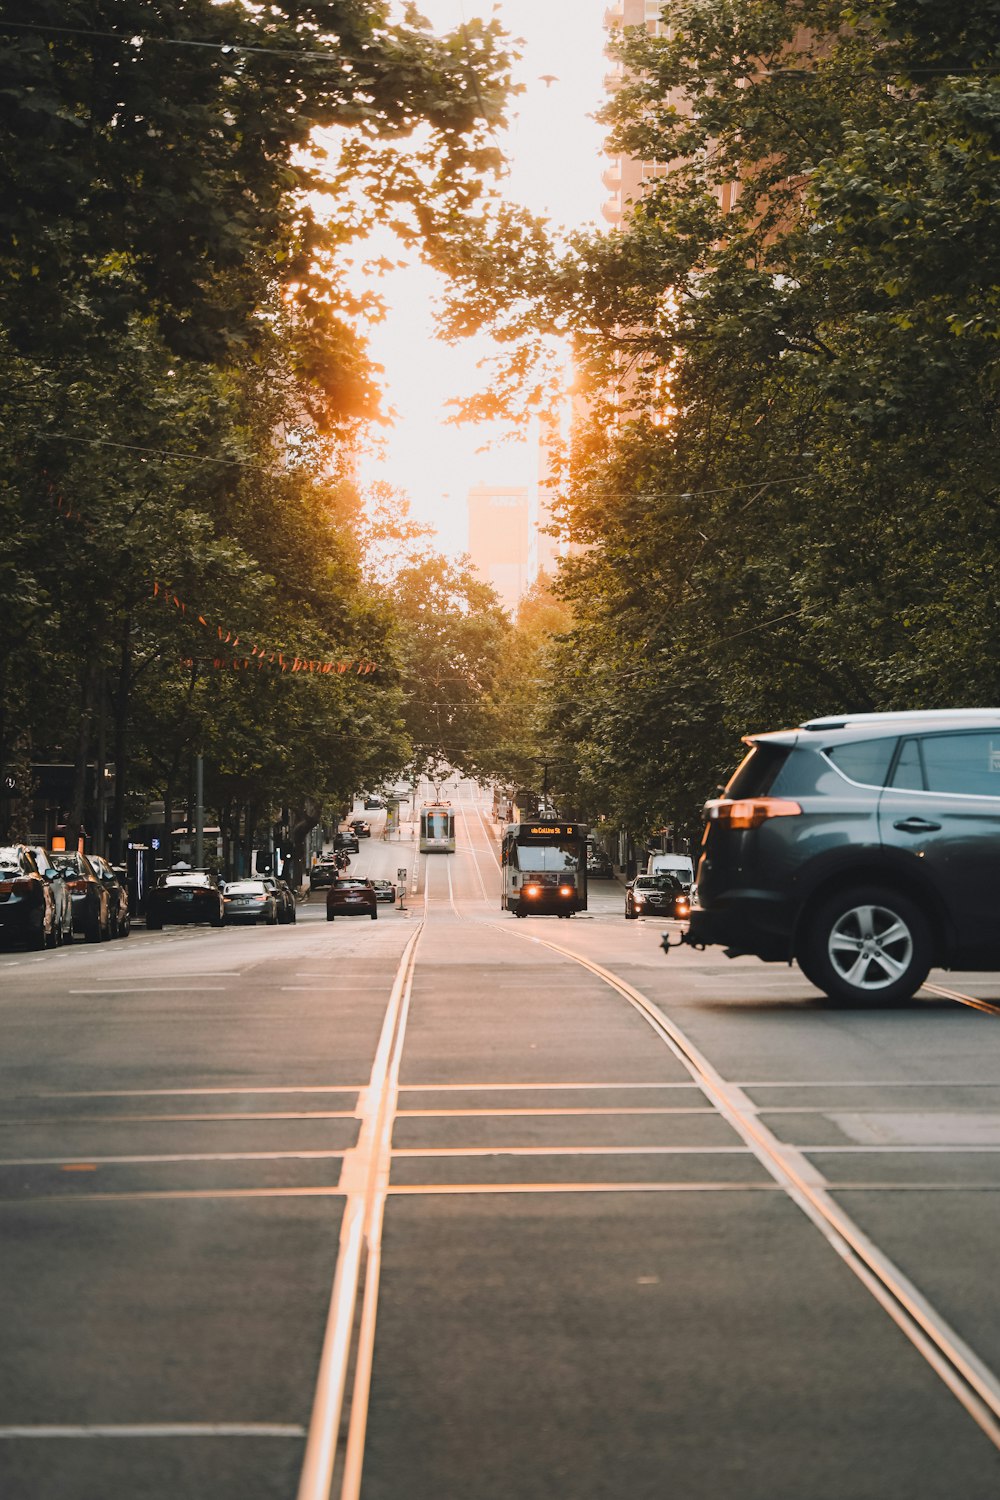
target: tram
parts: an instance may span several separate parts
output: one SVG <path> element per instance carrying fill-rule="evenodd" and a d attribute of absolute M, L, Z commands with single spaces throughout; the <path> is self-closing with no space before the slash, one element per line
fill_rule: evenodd
<path fill-rule="evenodd" d="M 420 853 L 439 852 L 450 853 L 455 852 L 455 816 L 450 802 L 425 802 L 420 806 L 419 849 Z"/>
<path fill-rule="evenodd" d="M 566 918 L 587 909 L 586 826 L 557 820 L 514 823 L 505 827 L 502 840 L 502 889 L 501 908 L 521 917 L 533 914 L 553 914 Z"/>

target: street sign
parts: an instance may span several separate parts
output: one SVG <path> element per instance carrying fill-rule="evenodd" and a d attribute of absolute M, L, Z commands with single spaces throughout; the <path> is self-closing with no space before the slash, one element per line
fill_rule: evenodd
<path fill-rule="evenodd" d="M 408 873 L 407 867 L 399 867 L 397 870 L 397 879 L 401 882 L 405 884 Z"/>

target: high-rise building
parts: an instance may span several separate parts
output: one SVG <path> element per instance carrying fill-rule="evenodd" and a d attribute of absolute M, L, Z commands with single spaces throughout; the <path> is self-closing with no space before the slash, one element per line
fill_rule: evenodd
<path fill-rule="evenodd" d="M 627 155 L 609 153 L 609 162 L 602 179 L 610 194 L 602 209 L 604 217 L 613 228 L 620 227 L 631 205 L 639 200 L 648 184 L 669 174 L 671 169 L 669 163 L 638 160 Z M 612 34 L 626 27 L 643 26 L 652 36 L 668 36 L 670 31 L 668 0 L 612 0 L 605 13 L 605 29 Z M 619 60 L 609 57 L 609 70 L 605 77 L 605 86 L 612 95 L 626 80 L 625 70 Z M 730 183 L 716 189 L 722 209 L 728 213 L 739 194 L 739 183 Z M 689 101 L 682 90 L 672 90 L 666 96 L 666 101 L 682 113 L 689 111 Z"/>
<path fill-rule="evenodd" d="M 619 227 L 627 213 L 629 204 L 639 199 L 647 182 L 665 175 L 668 169 L 664 163 L 643 162 L 624 154 L 611 154 L 602 179 L 610 194 L 602 209 L 605 219 L 614 227 Z M 605 13 L 605 27 L 611 34 L 629 26 L 644 26 L 653 36 L 666 32 L 666 24 L 660 19 L 665 0 L 612 0 Z M 610 94 L 615 92 L 625 80 L 625 72 L 620 61 L 609 57 L 610 70 L 605 76 L 605 84 Z"/>
<path fill-rule="evenodd" d="M 505 607 L 513 613 L 531 583 L 531 497 L 528 487 L 506 486 L 489 486 L 481 484 L 470 489 L 467 500 L 469 529 L 468 553 L 481 576 L 494 587 Z"/>

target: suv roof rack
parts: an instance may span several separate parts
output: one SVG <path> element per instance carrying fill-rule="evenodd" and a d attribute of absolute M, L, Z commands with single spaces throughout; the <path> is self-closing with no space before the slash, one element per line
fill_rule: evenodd
<path fill-rule="evenodd" d="M 837 715 L 813 719 L 805 722 L 798 727 L 804 730 L 813 731 L 843 728 L 854 724 L 875 726 L 881 723 L 912 722 L 937 722 L 995 718 L 1000 722 L 1000 708 L 957 708 L 933 710 L 908 710 Z"/>

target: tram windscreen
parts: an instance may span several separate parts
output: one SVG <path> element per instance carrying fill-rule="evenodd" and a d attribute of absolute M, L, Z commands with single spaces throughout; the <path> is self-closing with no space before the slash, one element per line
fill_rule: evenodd
<path fill-rule="evenodd" d="M 580 867 L 579 842 L 556 842 L 547 845 L 519 844 L 517 848 L 518 867 L 523 871 L 538 872 L 553 872 L 576 871 Z"/>
<path fill-rule="evenodd" d="M 424 836 L 428 838 L 445 840 L 452 836 L 450 824 L 451 814 L 447 812 L 428 812 L 423 813 L 424 823 Z"/>

